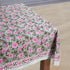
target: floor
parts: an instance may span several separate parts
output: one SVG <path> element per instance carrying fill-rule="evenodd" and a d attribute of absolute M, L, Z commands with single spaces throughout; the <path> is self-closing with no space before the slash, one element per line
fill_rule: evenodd
<path fill-rule="evenodd" d="M 23 3 L 28 6 L 31 7 L 39 6 L 44 5 L 46 5 L 58 3 L 66 2 L 70 1 L 70 0 L 0 0 L 0 5 L 5 5 L 18 3 Z"/>
<path fill-rule="evenodd" d="M 61 48 L 61 61 L 60 66 L 54 66 L 52 62 L 54 61 L 51 61 L 51 70 L 69 70 L 70 68 L 70 2 L 66 2 L 64 3 L 57 4 L 45 6 L 35 7 L 31 8 L 31 9 L 41 16 L 46 20 L 50 21 L 50 23 L 51 23 L 56 27 L 58 28 L 60 34 Z M 20 70 L 40 70 L 40 64 L 38 61 L 38 63 L 31 65 L 30 66 Z"/>

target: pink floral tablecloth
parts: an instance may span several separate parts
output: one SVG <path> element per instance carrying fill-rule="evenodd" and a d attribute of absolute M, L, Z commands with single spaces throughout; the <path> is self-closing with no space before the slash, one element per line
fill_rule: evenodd
<path fill-rule="evenodd" d="M 0 6 L 0 70 L 17 70 L 21 68 L 25 68 L 24 67 L 37 62 L 42 60 L 50 58 L 50 59 L 53 58 L 54 65 L 59 65 L 60 61 L 60 42 L 58 33 L 58 29 L 56 28 L 50 23 L 46 20 L 45 20 L 40 16 L 33 11 L 22 3 L 21 4 L 17 4 L 2 6 Z"/>

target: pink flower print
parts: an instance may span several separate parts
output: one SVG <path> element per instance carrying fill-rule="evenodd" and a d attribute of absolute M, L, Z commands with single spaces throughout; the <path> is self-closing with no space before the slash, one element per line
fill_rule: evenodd
<path fill-rule="evenodd" d="M 42 54 L 44 53 L 40 53 L 40 56 L 44 55 Z"/>
<path fill-rule="evenodd" d="M 36 52 L 36 50 L 33 51 Z"/>
<path fill-rule="evenodd" d="M 7 25 L 11 25 L 9 22 Z"/>
<path fill-rule="evenodd" d="M 28 47 L 28 44 L 26 42 L 24 45 L 24 48 Z"/>
<path fill-rule="evenodd" d="M 12 26 L 9 28 L 13 29 L 16 27 Z"/>
<path fill-rule="evenodd" d="M 26 29 L 30 29 L 32 27 L 28 26 L 27 25 Z"/>
<path fill-rule="evenodd" d="M 5 22 L 0 23 L 3 24 L 5 24 Z"/>
<path fill-rule="evenodd" d="M 13 53 L 9 54 L 9 58 L 13 58 L 13 54 L 11 54 Z"/>
<path fill-rule="evenodd" d="M 6 40 L 10 40 L 10 37 L 6 37 Z"/>
<path fill-rule="evenodd" d="M 34 16 L 37 18 L 38 18 L 38 16 Z"/>
<path fill-rule="evenodd" d="M 26 58 L 27 63 L 29 60 L 29 58 Z"/>
<path fill-rule="evenodd" d="M 19 19 L 19 21 L 24 21 L 21 19 Z"/>
<path fill-rule="evenodd" d="M 7 43 L 5 47 L 9 47 L 9 45 Z"/>
<path fill-rule="evenodd" d="M 32 25 L 34 23 L 29 23 L 29 25 Z"/>
<path fill-rule="evenodd" d="M 22 31 L 23 30 L 19 30 L 17 31 L 21 33 Z"/>
<path fill-rule="evenodd" d="M 40 41 L 36 44 L 41 45 L 41 41 Z"/>
<path fill-rule="evenodd" d="M 0 66 L 0 70 L 3 70 L 2 66 L 1 68 Z"/>
<path fill-rule="evenodd" d="M 3 29 L 5 27 L 0 27 L 0 29 Z"/>
<path fill-rule="evenodd" d="M 44 29 L 48 31 L 49 29 L 50 28 L 46 28 Z"/>
<path fill-rule="evenodd" d="M 14 20 L 10 23 L 14 24 L 15 22 L 15 20 Z"/>
<path fill-rule="evenodd" d="M 33 37 L 33 42 L 37 42 L 38 39 L 35 37 L 34 39 Z"/>
<path fill-rule="evenodd" d="M 50 38 L 54 37 L 54 33 L 51 33 L 50 37 L 52 37 Z"/>
<path fill-rule="evenodd" d="M 19 36 L 17 37 L 19 40 L 23 39 L 23 36 Z"/>
<path fill-rule="evenodd" d="M 4 13 L 0 12 L 0 16 L 1 15 Z"/>
<path fill-rule="evenodd" d="M 9 66 L 12 66 L 12 63 L 9 63 Z"/>
<path fill-rule="evenodd" d="M 42 42 L 45 42 L 47 40 L 44 38 L 43 37 Z"/>
<path fill-rule="evenodd" d="M 17 43 L 13 43 L 12 46 L 12 48 L 15 48 L 19 45 Z"/>
<path fill-rule="evenodd" d="M 22 22 L 21 24 L 20 22 L 19 25 L 23 26 Z"/>
<path fill-rule="evenodd" d="M 21 46 L 17 48 L 19 49 L 17 50 L 22 51 L 22 47 Z"/>
<path fill-rule="evenodd" d="M 33 48 L 31 48 L 30 47 L 29 52 L 32 52 Z"/>
<path fill-rule="evenodd" d="M 21 62 L 18 62 L 18 65 L 21 65 Z"/>
<path fill-rule="evenodd" d="M 25 16 L 21 16 L 21 18 L 25 18 Z M 24 12 L 23 13 L 24 15 Z"/>
<path fill-rule="evenodd" d="M 28 39 L 27 42 L 30 42 L 30 39 Z"/>
<path fill-rule="evenodd" d="M 6 33 L 12 33 L 12 31 L 6 31 Z"/>
<path fill-rule="evenodd" d="M 41 51 L 41 47 L 40 46 L 37 50 L 37 52 L 40 52 Z"/>
<path fill-rule="evenodd" d="M 4 48 L 3 50 L 2 48 L 2 53 L 6 53 L 7 50 Z"/>
<path fill-rule="evenodd" d="M 38 31 L 38 34 L 42 34 L 42 31 Z"/>
<path fill-rule="evenodd" d="M 42 23 L 45 25 L 47 25 L 47 23 Z"/>
<path fill-rule="evenodd" d="M 37 30 L 37 28 L 32 28 L 35 30 Z"/>
<path fill-rule="evenodd" d="M 22 53 L 21 53 L 19 54 L 19 58 L 21 58 L 25 55 Z"/>
<path fill-rule="evenodd" d="M 2 18 L 5 18 L 3 15 Z"/>
<path fill-rule="evenodd" d="M 17 35 L 19 33 L 15 32 L 13 33 Z"/>
<path fill-rule="evenodd" d="M 37 57 L 34 57 L 34 61 L 36 58 Z"/>
<path fill-rule="evenodd" d="M 10 19 L 5 19 L 3 20 L 8 21 Z"/>
<path fill-rule="evenodd" d="M 1 34 L 0 37 L 2 36 Z"/>
<path fill-rule="evenodd" d="M 0 64 L 3 63 L 3 59 L 0 59 Z"/>
<path fill-rule="evenodd" d="M 47 33 L 46 36 L 47 37 L 48 37 Z"/>
<path fill-rule="evenodd" d="M 31 34 L 31 32 L 27 32 L 27 34 Z"/>
<path fill-rule="evenodd" d="M 49 43 L 47 43 L 46 46 L 47 48 L 49 45 Z"/>
<path fill-rule="evenodd" d="M 59 37 L 57 37 L 56 40 L 59 41 Z"/>

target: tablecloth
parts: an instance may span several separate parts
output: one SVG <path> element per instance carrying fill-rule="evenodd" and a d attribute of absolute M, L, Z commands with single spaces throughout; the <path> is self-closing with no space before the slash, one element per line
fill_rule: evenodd
<path fill-rule="evenodd" d="M 29 65 L 45 59 L 49 59 L 53 58 L 53 64 L 55 65 L 59 65 L 60 63 L 60 39 L 58 33 L 59 35 L 58 29 L 52 25 L 53 24 L 44 19 L 39 15 L 30 9 L 29 7 L 22 3 L 18 4 L 16 4 L 10 5 L 0 6 L 0 70 L 20 70 L 18 69 L 23 68 Z"/>

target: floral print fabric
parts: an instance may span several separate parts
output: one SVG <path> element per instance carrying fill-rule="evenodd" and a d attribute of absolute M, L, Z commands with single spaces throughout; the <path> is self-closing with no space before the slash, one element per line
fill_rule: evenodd
<path fill-rule="evenodd" d="M 0 6 L 0 70 L 6 70 L 21 66 L 29 63 L 34 61 L 35 60 L 39 59 L 37 58 L 47 57 L 48 55 L 48 58 L 54 58 L 54 64 L 58 63 L 59 65 L 60 57 L 60 44 L 58 32 L 57 28 L 56 28 L 50 23 L 46 20 L 45 20 L 40 16 L 31 10 L 26 6 L 22 3 L 21 4 L 17 4 L 4 6 Z"/>

